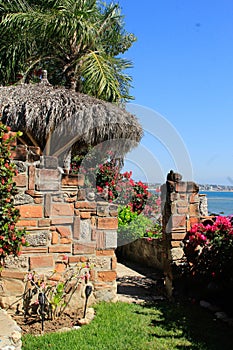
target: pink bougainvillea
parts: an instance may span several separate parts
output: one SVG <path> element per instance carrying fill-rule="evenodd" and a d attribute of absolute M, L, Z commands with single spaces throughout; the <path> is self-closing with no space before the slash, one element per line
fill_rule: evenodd
<path fill-rule="evenodd" d="M 233 285 L 233 277 L 232 273 L 233 267 L 233 226 L 231 217 L 216 216 L 212 224 L 208 223 L 206 225 L 201 223 L 193 225 L 188 233 L 184 242 L 185 244 L 185 251 L 189 267 L 192 275 L 209 280 L 214 279 L 222 284 L 226 281 Z"/>

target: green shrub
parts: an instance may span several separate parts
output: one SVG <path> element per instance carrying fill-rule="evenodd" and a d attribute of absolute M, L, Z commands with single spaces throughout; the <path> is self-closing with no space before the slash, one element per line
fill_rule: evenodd
<path fill-rule="evenodd" d="M 137 212 L 133 212 L 130 206 L 119 206 L 118 211 L 118 245 L 126 244 L 135 240 L 139 238 L 145 237 L 149 237 L 148 233 L 153 231 L 154 226 L 153 221 L 142 213 L 138 214 Z"/>

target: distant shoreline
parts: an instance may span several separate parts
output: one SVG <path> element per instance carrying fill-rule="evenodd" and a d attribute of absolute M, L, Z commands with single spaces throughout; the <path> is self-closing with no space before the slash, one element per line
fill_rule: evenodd
<path fill-rule="evenodd" d="M 231 192 L 229 193 L 233 192 L 233 189 L 229 190 L 225 189 L 222 190 L 220 189 L 216 190 L 199 190 L 199 192 L 208 192 L 212 193 L 217 192 Z M 152 188 L 148 187 L 148 190 L 151 191 L 157 191 L 157 188 Z"/>
<path fill-rule="evenodd" d="M 229 193 L 233 192 L 233 190 L 201 190 L 198 192 L 208 192 L 212 193 L 217 192 L 221 193 L 222 192 L 231 192 Z"/>

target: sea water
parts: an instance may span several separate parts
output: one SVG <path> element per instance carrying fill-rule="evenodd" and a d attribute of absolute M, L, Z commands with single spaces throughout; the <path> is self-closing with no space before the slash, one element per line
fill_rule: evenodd
<path fill-rule="evenodd" d="M 227 215 L 233 215 L 233 192 L 223 192 L 219 191 L 219 192 L 210 191 L 206 192 L 202 191 L 199 193 L 206 194 L 207 198 L 208 206 L 208 212 L 211 213 L 223 215 L 229 216 Z"/>

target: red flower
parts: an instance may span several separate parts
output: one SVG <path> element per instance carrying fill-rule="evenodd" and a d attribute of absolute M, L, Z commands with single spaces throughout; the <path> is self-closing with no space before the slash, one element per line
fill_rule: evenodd
<path fill-rule="evenodd" d="M 103 188 L 99 186 L 97 186 L 97 190 L 100 194 L 101 193 L 103 192 Z"/>
<path fill-rule="evenodd" d="M 5 133 L 2 137 L 2 140 L 5 141 L 9 139 L 10 138 L 9 134 Z"/>
<path fill-rule="evenodd" d="M 26 244 L 26 240 L 25 237 L 23 237 L 21 238 L 21 242 L 24 246 Z"/>

